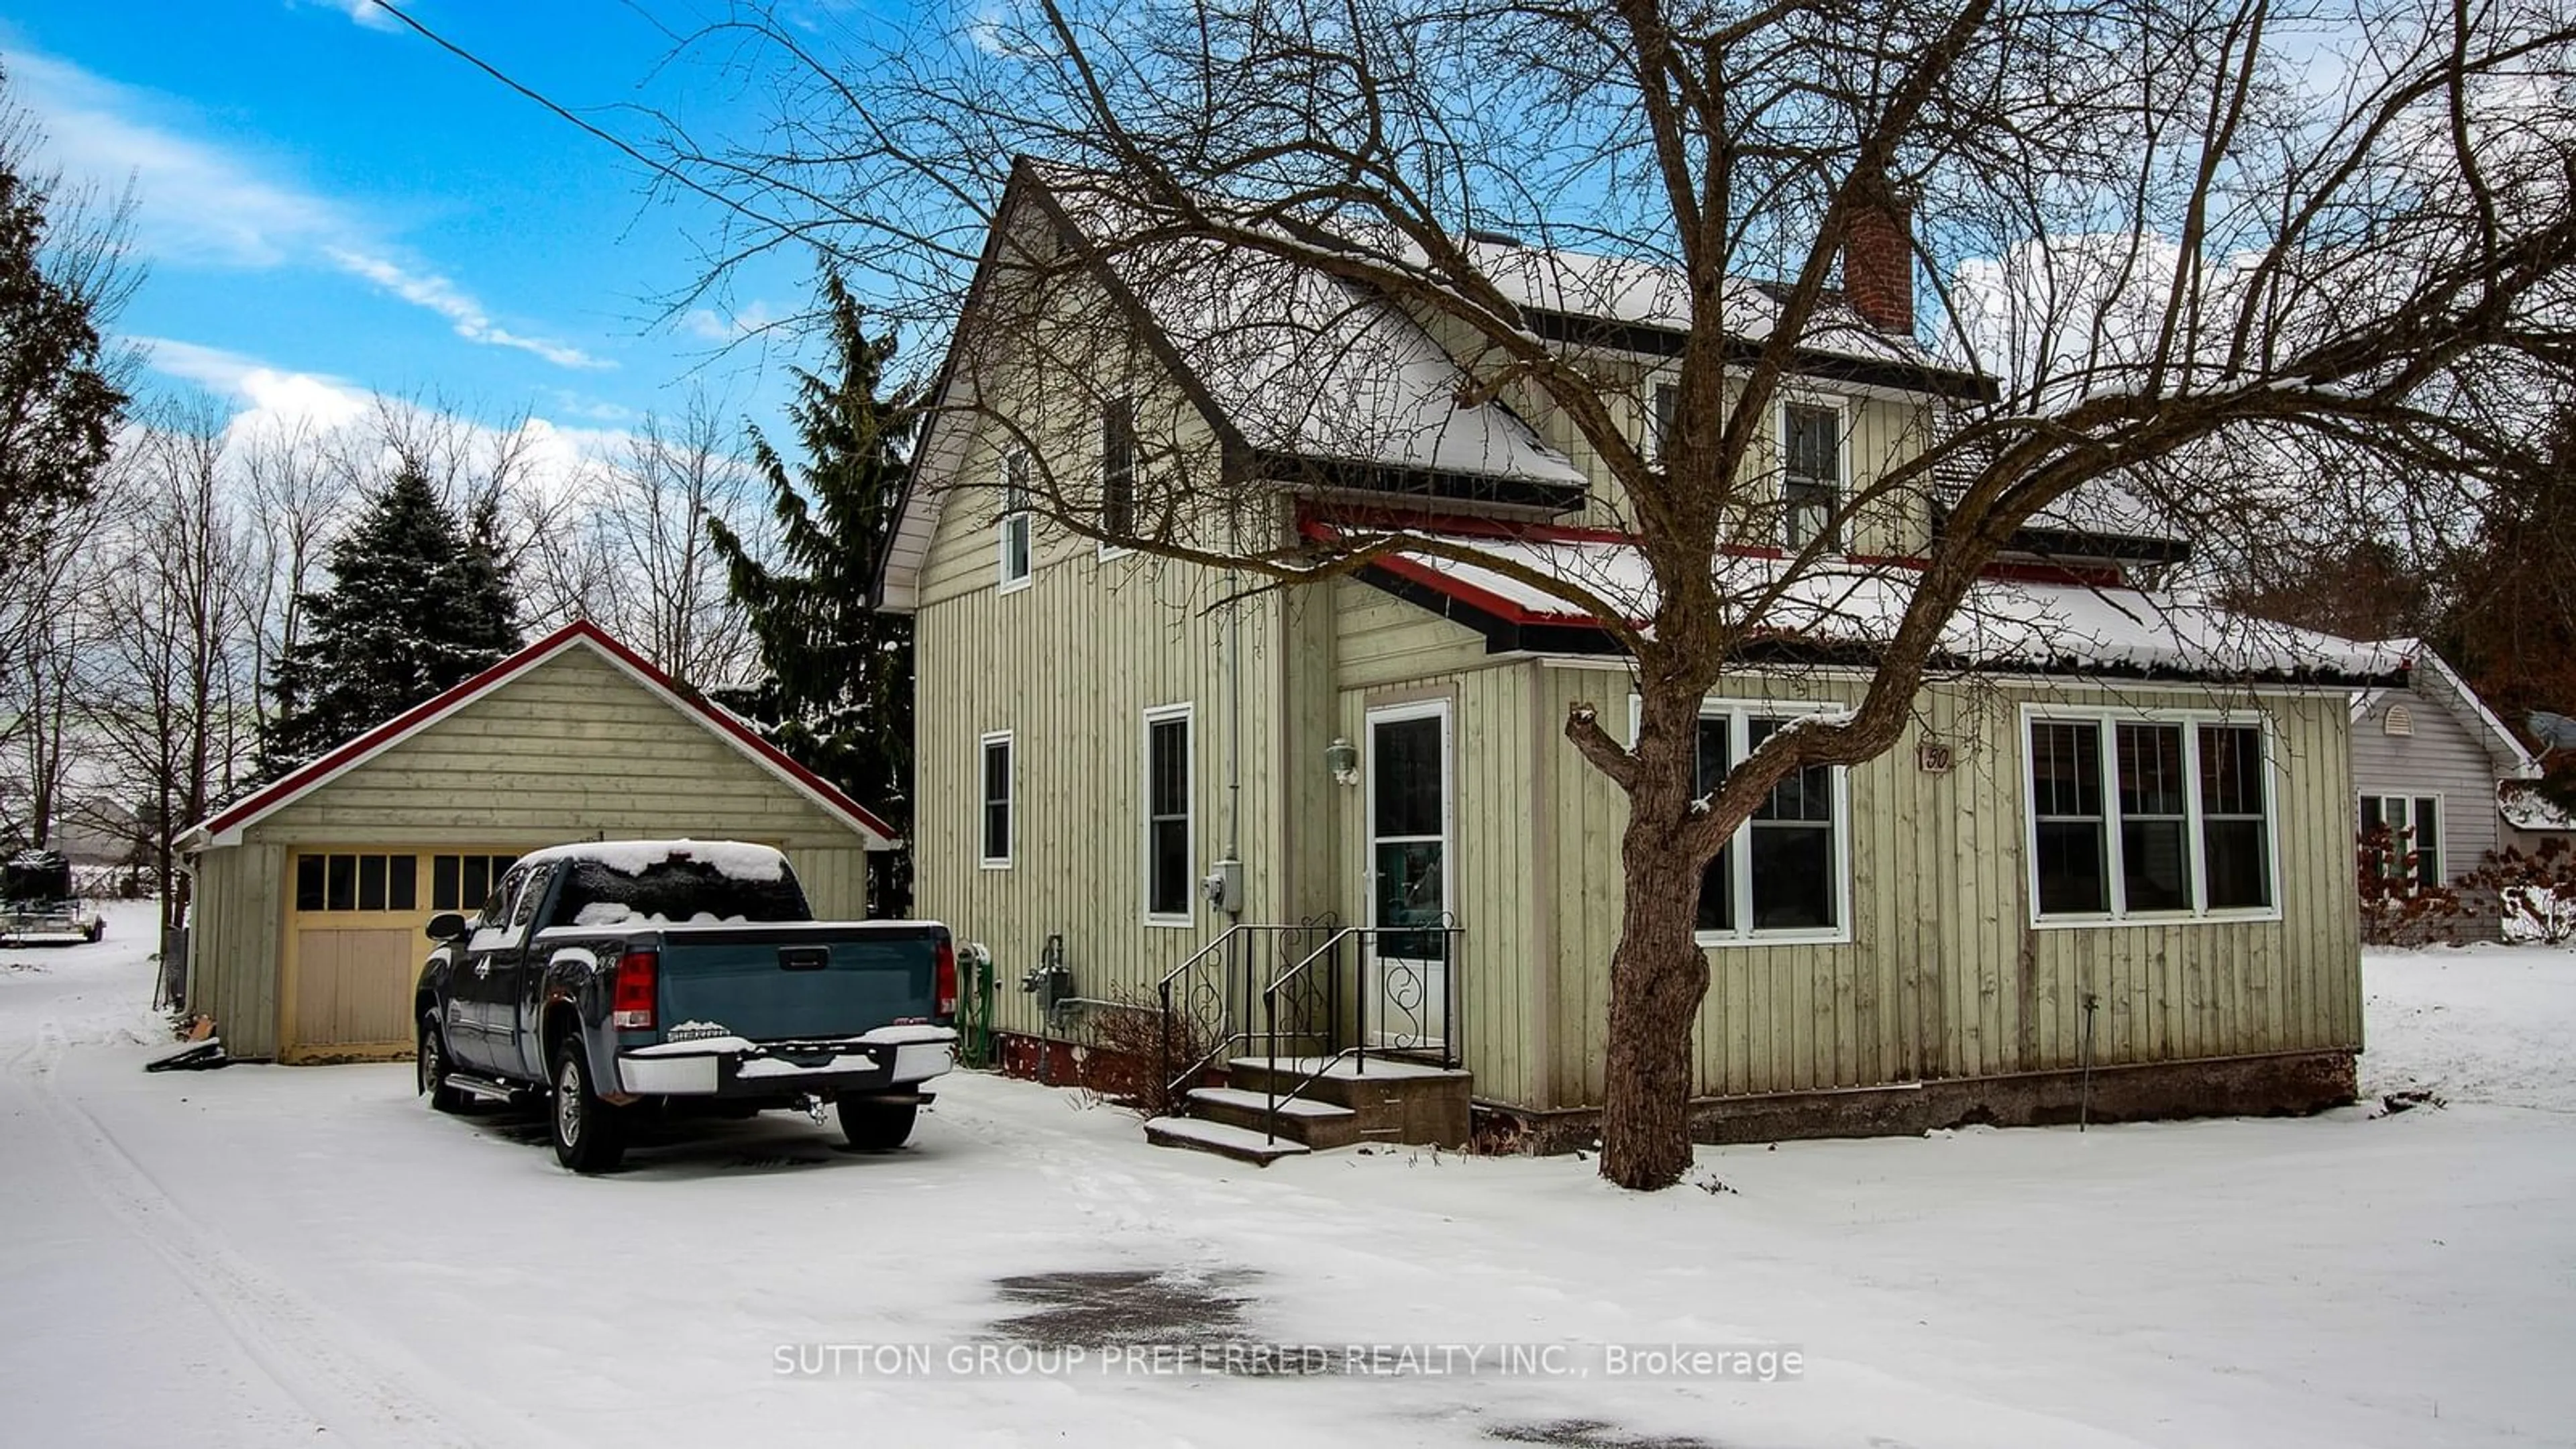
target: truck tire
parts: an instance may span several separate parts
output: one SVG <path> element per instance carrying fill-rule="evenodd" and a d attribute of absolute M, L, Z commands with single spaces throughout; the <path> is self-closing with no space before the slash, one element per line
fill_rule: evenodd
<path fill-rule="evenodd" d="M 623 1157 L 626 1124 L 621 1112 L 597 1097 L 587 1060 L 577 1037 L 565 1036 L 554 1047 L 548 1120 L 555 1153 L 561 1165 L 585 1175 L 611 1171 Z"/>
<path fill-rule="evenodd" d="M 451 1084 L 449 1077 L 451 1061 L 445 1049 L 443 1034 L 433 1015 L 425 1014 L 420 1023 L 417 1047 L 417 1091 L 426 1095 L 432 1109 L 442 1113 L 459 1113 L 468 1102 L 468 1094 Z"/>
<path fill-rule="evenodd" d="M 864 1151 L 889 1151 L 899 1148 L 905 1143 L 915 1126 L 918 1105 L 910 1102 L 892 1103 L 865 1097 L 842 1097 L 837 1104 L 838 1116 L 849 1145 L 854 1149 Z"/>

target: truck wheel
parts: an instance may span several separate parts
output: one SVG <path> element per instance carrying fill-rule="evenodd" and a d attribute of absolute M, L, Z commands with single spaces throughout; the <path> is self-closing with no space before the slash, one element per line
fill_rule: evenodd
<path fill-rule="evenodd" d="M 424 1015 L 420 1025 L 417 1053 L 417 1091 L 427 1095 L 431 1108 L 442 1113 L 455 1113 L 463 1110 L 469 1096 L 449 1081 L 450 1059 L 444 1048 L 443 1034 L 433 1015 Z"/>
<path fill-rule="evenodd" d="M 620 1112 L 597 1097 L 586 1058 L 577 1038 L 568 1036 L 557 1042 L 554 1052 L 549 1120 L 555 1153 L 562 1165 L 582 1175 L 610 1171 L 621 1160 L 625 1145 L 625 1122 Z"/>
<path fill-rule="evenodd" d="M 891 1103 L 863 1097 L 843 1097 L 837 1103 L 839 1119 L 850 1146 L 860 1151 L 890 1151 L 902 1146 L 914 1129 L 918 1108 L 916 1103 Z"/>
<path fill-rule="evenodd" d="M 104 928 L 104 921 L 91 923 L 86 932 L 86 938 L 89 943 L 96 944 L 103 938 Z"/>

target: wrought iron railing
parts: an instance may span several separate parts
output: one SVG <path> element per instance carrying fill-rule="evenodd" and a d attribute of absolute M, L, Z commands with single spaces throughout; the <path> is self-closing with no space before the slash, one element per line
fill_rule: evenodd
<path fill-rule="evenodd" d="M 1347 927 L 1336 930 L 1266 984 L 1261 992 L 1265 1139 L 1276 1142 L 1282 1111 L 1347 1061 L 1354 1075 L 1366 1077 L 1371 1053 L 1454 1068 L 1462 1064 L 1462 993 L 1457 967 L 1462 930 L 1445 915 L 1439 925 Z M 1277 1029 L 1282 1017 L 1293 1025 L 1308 1020 L 1313 1004 L 1320 1001 L 1336 1029 L 1332 1046 L 1315 1056 L 1284 1056 L 1282 1050 L 1309 1034 Z M 1347 1034 L 1340 1030 L 1346 977 L 1353 1009 Z M 1293 1072 L 1296 1079 L 1282 1090 L 1280 1080 Z"/>
<path fill-rule="evenodd" d="M 1339 1003 L 1291 992 L 1288 1011 L 1264 1010 L 1263 990 L 1288 963 L 1302 959 L 1337 930 L 1333 917 L 1323 916 L 1293 925 L 1237 923 L 1159 979 L 1156 994 L 1161 1015 L 1159 1071 L 1168 1096 L 1177 1104 L 1210 1068 L 1229 1058 L 1253 1039 L 1256 1021 L 1271 1040 L 1311 1040 L 1317 1049 L 1329 1049 Z"/>

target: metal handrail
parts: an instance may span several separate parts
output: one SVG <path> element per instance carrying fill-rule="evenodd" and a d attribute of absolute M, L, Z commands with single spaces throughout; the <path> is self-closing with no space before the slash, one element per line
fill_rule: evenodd
<path fill-rule="evenodd" d="M 1283 1092 L 1278 1087 L 1277 992 L 1327 955 L 1335 958 L 1327 979 L 1328 1017 L 1339 1029 L 1340 951 L 1345 940 L 1356 940 L 1363 947 L 1358 959 L 1365 964 L 1367 947 L 1383 934 L 1436 935 L 1441 938 L 1441 1062 L 1451 1068 L 1461 1060 L 1461 997 L 1456 945 L 1464 931 L 1455 925 L 1433 927 L 1352 926 L 1339 928 L 1314 950 L 1272 979 L 1262 992 L 1265 1057 L 1265 1141 L 1276 1143 L 1281 1102 L 1295 1102 L 1345 1058 L 1355 1060 L 1359 1073 L 1365 1076 L 1368 1051 L 1370 993 L 1363 982 L 1354 985 L 1358 1000 L 1355 1044 L 1328 1052 L 1315 1067 Z"/>

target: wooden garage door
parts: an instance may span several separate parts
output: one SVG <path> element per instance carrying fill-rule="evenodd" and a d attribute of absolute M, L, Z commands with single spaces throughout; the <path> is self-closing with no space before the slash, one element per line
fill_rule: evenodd
<path fill-rule="evenodd" d="M 513 852 L 347 846 L 298 851 L 288 860 L 286 939 L 289 943 L 290 1013 L 282 1037 L 281 1055 L 290 1060 L 407 1053 L 412 1046 L 411 992 L 429 945 L 421 929 L 438 910 L 479 909 L 483 889 L 513 859 Z"/>

